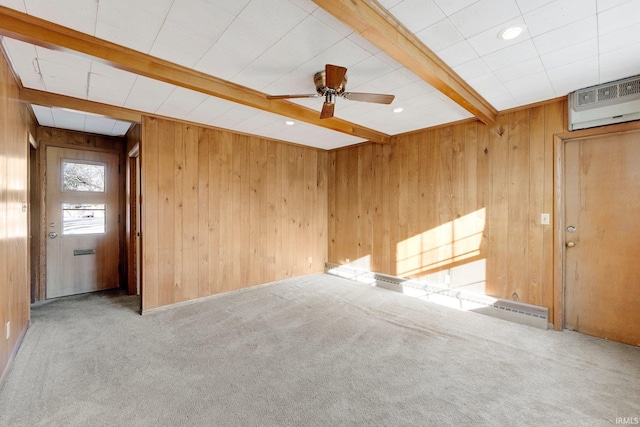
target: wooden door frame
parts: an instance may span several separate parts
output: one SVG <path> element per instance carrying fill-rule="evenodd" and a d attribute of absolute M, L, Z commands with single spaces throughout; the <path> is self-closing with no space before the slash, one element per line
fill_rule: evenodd
<path fill-rule="evenodd" d="M 553 321 L 554 329 L 558 331 L 564 329 L 565 324 L 564 313 L 564 293 L 565 289 L 564 272 L 565 251 L 564 214 L 565 208 L 564 191 L 565 181 L 564 177 L 565 143 L 579 139 L 585 139 L 636 131 L 640 130 L 640 121 L 619 124 L 556 134 L 554 138 L 554 225 L 553 241 L 554 245 L 553 285 L 554 303 L 554 317 Z"/>
<path fill-rule="evenodd" d="M 133 215 L 133 206 L 136 205 L 136 213 L 140 208 L 139 193 L 138 189 L 140 185 L 139 181 L 140 177 L 139 171 L 140 167 L 139 161 L 140 145 L 138 142 L 127 154 L 126 187 L 126 244 L 127 260 L 126 264 L 127 274 L 127 288 L 129 295 L 135 295 L 138 291 L 138 275 L 136 271 L 136 260 L 139 258 L 137 252 L 137 231 L 139 227 L 137 215 Z M 138 263 L 137 268 L 142 268 Z"/>
<path fill-rule="evenodd" d="M 36 159 L 39 189 L 38 200 L 39 208 L 38 229 L 33 231 L 40 234 L 39 242 L 37 242 L 38 248 L 33 248 L 37 253 L 39 271 L 37 272 L 39 285 L 35 297 L 36 301 L 46 300 L 46 246 L 47 242 L 46 207 L 46 182 L 47 176 L 46 147 L 68 148 L 89 151 L 118 154 L 119 164 L 123 166 L 125 158 L 125 143 L 123 138 L 94 135 L 83 132 L 43 127 L 38 127 L 36 142 L 38 148 L 36 152 Z M 125 216 L 124 208 L 125 188 L 124 173 L 120 173 L 119 185 L 118 211 L 123 219 Z M 120 263 L 124 264 L 123 257 L 125 252 L 124 225 L 124 220 L 119 228 Z M 124 269 L 120 268 L 120 284 L 125 280 Z M 115 146 L 110 146 L 111 140 Z M 117 147 L 118 143 L 123 146 Z"/>

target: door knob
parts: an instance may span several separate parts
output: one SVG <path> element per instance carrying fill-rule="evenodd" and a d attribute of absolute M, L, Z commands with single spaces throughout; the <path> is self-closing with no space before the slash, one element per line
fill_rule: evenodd
<path fill-rule="evenodd" d="M 49 234 L 49 238 L 51 239 L 55 239 L 57 237 L 57 233 L 55 232 L 50 232 Z"/>
<path fill-rule="evenodd" d="M 575 246 L 575 242 L 573 241 L 568 241 L 567 243 L 566 241 L 566 246 L 569 248 L 571 248 Z"/>

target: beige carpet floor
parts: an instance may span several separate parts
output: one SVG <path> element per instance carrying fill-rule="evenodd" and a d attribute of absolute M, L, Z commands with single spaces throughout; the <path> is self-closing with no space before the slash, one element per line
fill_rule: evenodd
<path fill-rule="evenodd" d="M 31 326 L 0 395 L 0 426 L 301 426 L 562 425 L 611 425 L 640 416 L 640 349 L 571 332 L 544 331 L 469 312 L 455 311 L 385 290 L 321 274 L 286 280 L 140 316 L 137 312 L 138 298 L 105 292 L 59 299 L 33 306 Z"/>

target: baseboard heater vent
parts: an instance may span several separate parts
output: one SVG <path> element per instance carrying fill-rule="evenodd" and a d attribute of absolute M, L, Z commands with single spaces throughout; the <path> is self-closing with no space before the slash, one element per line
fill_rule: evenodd
<path fill-rule="evenodd" d="M 391 290 L 461 310 L 472 311 L 542 329 L 547 329 L 549 325 L 548 308 L 504 299 L 495 298 L 485 295 L 462 291 L 419 280 L 403 278 L 374 272 L 353 266 L 330 263 L 325 263 L 325 273 Z"/>

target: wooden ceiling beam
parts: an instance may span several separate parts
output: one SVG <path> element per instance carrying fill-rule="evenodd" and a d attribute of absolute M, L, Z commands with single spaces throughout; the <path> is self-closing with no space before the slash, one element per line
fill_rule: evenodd
<path fill-rule="evenodd" d="M 496 109 L 492 106 L 419 39 L 375 0 L 312 0 L 318 5 L 358 33 L 363 37 L 410 70 L 486 124 L 490 124 L 495 122 L 497 115 Z"/>
<path fill-rule="evenodd" d="M 4 7 L 0 6 L 0 35 L 50 49 L 88 57 L 119 69 L 237 103 L 361 138 L 380 143 L 388 143 L 392 140 L 389 135 L 338 118 L 320 119 L 320 112 L 285 100 L 268 100 L 266 94 L 195 70 L 97 38 L 63 26 Z"/>
<path fill-rule="evenodd" d="M 21 88 L 20 93 L 20 99 L 25 102 L 46 107 L 55 107 L 109 117 L 118 120 L 141 123 L 141 117 L 144 113 L 134 110 L 77 98 L 43 91 L 25 88 Z"/>

